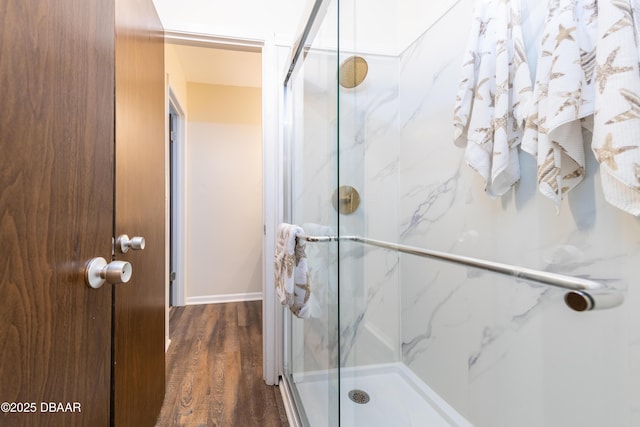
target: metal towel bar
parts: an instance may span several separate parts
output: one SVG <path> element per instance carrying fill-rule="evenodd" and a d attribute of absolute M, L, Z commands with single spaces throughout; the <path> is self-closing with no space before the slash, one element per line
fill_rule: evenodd
<path fill-rule="evenodd" d="M 600 283 L 591 280 L 536 270 L 459 255 L 392 243 L 359 236 L 320 236 L 298 235 L 297 238 L 310 242 L 350 241 L 359 242 L 369 245 L 427 258 L 435 259 L 456 264 L 485 270 L 512 277 L 568 290 L 564 298 L 566 305 L 576 311 L 586 311 L 616 307 L 622 304 L 624 297 L 620 291 L 611 289 Z"/>

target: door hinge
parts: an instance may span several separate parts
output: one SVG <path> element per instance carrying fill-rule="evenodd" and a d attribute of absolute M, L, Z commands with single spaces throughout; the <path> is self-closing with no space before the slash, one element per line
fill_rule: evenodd
<path fill-rule="evenodd" d="M 176 272 L 171 272 L 170 274 L 170 278 L 169 276 L 170 281 L 175 281 L 176 277 Z"/>

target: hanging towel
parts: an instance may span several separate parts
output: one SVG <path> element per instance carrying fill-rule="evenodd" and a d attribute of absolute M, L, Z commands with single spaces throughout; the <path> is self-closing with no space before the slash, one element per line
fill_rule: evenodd
<path fill-rule="evenodd" d="M 307 261 L 305 251 L 305 242 L 296 236 L 305 233 L 301 227 L 283 223 L 279 225 L 274 258 L 275 283 L 276 291 L 282 305 L 289 307 L 293 314 L 301 318 L 309 318 L 311 314 L 311 291 Z"/>
<path fill-rule="evenodd" d="M 585 155 L 582 128 L 588 121 L 581 120 L 594 114 L 595 54 L 595 44 L 597 36 L 597 9 L 596 0 L 550 0 L 539 54 L 532 108 L 528 116 L 522 144 L 522 149 L 537 158 L 538 171 L 537 178 L 539 191 L 554 201 L 558 208 L 564 194 L 576 186 L 585 176 Z"/>
<path fill-rule="evenodd" d="M 597 84 L 592 149 L 600 165 L 601 180 L 605 199 L 614 206 L 636 216 L 640 216 L 640 151 L 638 138 L 640 137 L 640 85 L 638 45 L 638 23 L 634 21 L 634 15 L 637 20 L 640 10 L 632 10 L 629 0 L 600 0 L 598 21 Z"/>
<path fill-rule="evenodd" d="M 465 148 L 465 161 L 485 180 L 485 190 L 490 197 L 495 198 L 504 195 L 520 178 L 518 147 L 521 141 L 524 123 L 532 95 L 531 77 L 525 50 L 520 21 L 521 17 L 519 1 L 489 0 L 480 0 L 476 5 L 472 27 L 462 68 L 462 74 L 454 109 L 454 144 Z"/>

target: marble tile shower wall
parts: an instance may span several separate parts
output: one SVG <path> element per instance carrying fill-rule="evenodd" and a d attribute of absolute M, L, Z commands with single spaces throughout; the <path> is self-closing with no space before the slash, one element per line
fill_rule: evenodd
<path fill-rule="evenodd" d="M 338 245 L 309 244 L 308 253 L 313 285 L 320 304 L 319 316 L 296 324 L 293 350 L 302 371 L 324 370 L 342 366 L 402 361 L 477 427 L 581 426 L 588 427 L 640 425 L 640 299 L 636 279 L 640 257 L 640 221 L 610 206 L 603 199 L 597 163 L 588 149 L 587 178 L 568 195 L 558 214 L 553 203 L 536 192 L 536 160 L 527 154 L 520 154 L 522 178 L 516 189 L 499 200 L 486 197 L 481 179 L 465 163 L 463 150 L 452 145 L 452 110 L 474 2 L 463 0 L 398 57 L 362 54 L 369 62 L 369 76 L 357 89 L 339 89 L 339 110 L 335 107 L 337 62 L 351 55 L 309 51 L 304 68 L 303 130 L 294 159 L 294 222 L 326 226 L 318 230 L 337 232 L 338 219 L 330 198 L 338 184 L 354 186 L 361 193 L 362 205 L 355 214 L 339 216 L 340 233 L 360 235 L 603 281 L 626 292 L 626 301 L 621 307 L 600 312 L 574 313 L 562 302 L 563 292 L 473 270 L 350 243 Z M 529 59 L 535 69 L 536 39 L 546 4 L 537 0 L 523 0 Z M 340 313 L 339 338 L 334 333 Z M 340 280 L 336 280 L 338 255 Z M 335 139 L 339 128 L 340 147 Z M 338 284 L 341 301 L 337 306 Z"/>
<path fill-rule="evenodd" d="M 393 241 L 397 240 L 398 204 L 399 129 L 397 125 L 398 102 L 398 57 L 368 56 L 370 71 L 364 83 L 353 89 L 338 88 L 336 79 L 338 62 L 350 57 L 348 52 L 338 58 L 332 52 L 311 50 L 307 55 L 303 71 L 304 88 L 296 88 L 303 101 L 295 107 L 294 120 L 303 120 L 301 131 L 296 136 L 293 185 L 294 220 L 312 234 L 336 234 L 340 226 L 340 234 L 373 235 Z M 299 363 L 298 372 L 308 372 L 350 366 L 398 361 L 400 357 L 399 327 L 400 323 L 398 274 L 399 256 L 394 252 L 369 250 L 358 243 L 340 242 L 340 278 L 335 267 L 339 251 L 336 244 L 310 244 L 307 248 L 312 285 L 319 304 L 318 316 L 304 322 L 294 322 L 293 359 Z M 333 193 L 339 185 L 353 186 L 360 193 L 361 205 L 352 215 L 338 215 L 332 204 Z M 340 332 L 336 335 L 338 312 L 340 317 Z M 340 304 L 338 308 L 338 285 L 340 289 Z"/>
<path fill-rule="evenodd" d="M 400 256 L 401 302 L 401 360 L 476 426 L 579 426 L 583 427 L 640 425 L 640 304 L 637 279 L 640 262 L 640 221 L 605 203 L 599 181 L 598 165 L 588 149 L 587 178 L 567 196 L 558 214 L 552 202 L 537 193 L 535 158 L 521 153 L 522 180 L 514 191 L 495 201 L 484 195 L 482 179 L 465 164 L 463 150 L 453 145 L 451 120 L 460 67 L 471 21 L 472 2 L 464 0 L 400 55 L 398 126 L 401 134 L 398 169 L 399 195 L 398 239 L 401 243 L 600 280 L 625 291 L 626 300 L 622 307 L 601 312 L 573 313 L 562 303 L 563 292 L 527 284 L 486 273 L 404 255 Z M 543 2 L 522 1 L 530 21 L 542 17 Z M 528 49 L 535 45 L 535 31 L 540 22 L 523 22 L 529 32 Z"/>
<path fill-rule="evenodd" d="M 354 89 L 339 88 L 340 122 L 339 126 L 340 150 L 340 185 L 353 185 L 361 193 L 362 206 L 352 215 L 340 215 L 340 234 L 347 235 L 375 236 L 382 240 L 396 241 L 399 206 L 398 177 L 399 158 L 398 97 L 398 58 L 380 55 L 366 55 L 369 71 L 365 80 Z M 340 294 L 341 332 L 341 366 L 357 366 L 398 361 L 400 357 L 399 334 L 400 330 L 399 291 L 399 257 L 396 252 L 369 248 L 359 243 L 342 243 L 340 256 L 341 268 Z M 340 62 L 351 56 L 350 52 L 342 52 Z"/>

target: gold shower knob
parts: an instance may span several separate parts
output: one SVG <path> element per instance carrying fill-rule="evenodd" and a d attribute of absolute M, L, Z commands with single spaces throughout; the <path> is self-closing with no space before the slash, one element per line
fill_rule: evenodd
<path fill-rule="evenodd" d="M 341 65 L 340 64 L 339 77 L 340 85 L 345 88 L 353 88 L 361 84 L 368 74 L 368 64 L 366 60 L 359 56 L 352 56 L 343 61 Z"/>
<path fill-rule="evenodd" d="M 334 208 L 342 214 L 350 214 L 354 212 L 358 209 L 360 202 L 360 197 L 358 191 L 354 187 L 350 186 L 340 186 L 334 193 L 332 199 L 333 204 Z"/>

